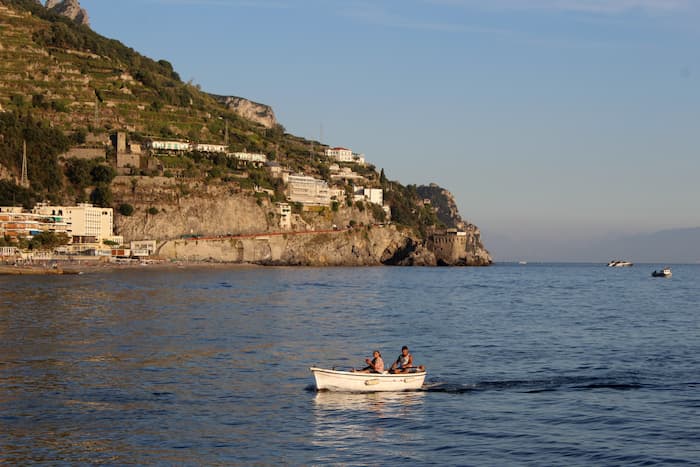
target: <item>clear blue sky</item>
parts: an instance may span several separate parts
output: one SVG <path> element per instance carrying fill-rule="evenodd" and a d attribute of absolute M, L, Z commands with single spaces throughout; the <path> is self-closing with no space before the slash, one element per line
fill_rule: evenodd
<path fill-rule="evenodd" d="M 273 106 L 280 122 L 292 133 L 317 139 L 323 126 L 323 143 L 350 147 L 384 169 L 389 177 L 407 183 L 438 183 L 455 193 L 462 215 L 482 228 L 485 242 L 498 259 L 567 259 L 567 248 L 604 236 L 700 225 L 700 2 L 693 0 L 207 0 L 82 0 L 95 31 L 118 40 L 155 59 L 169 59 L 184 80 L 191 80 L 209 92 L 242 96 Z M 555 258 L 549 245 L 559 244 Z"/>

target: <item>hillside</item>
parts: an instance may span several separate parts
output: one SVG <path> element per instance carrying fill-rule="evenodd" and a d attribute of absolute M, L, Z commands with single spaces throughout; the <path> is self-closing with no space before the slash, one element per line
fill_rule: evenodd
<path fill-rule="evenodd" d="M 288 200 L 285 183 L 268 168 L 240 163 L 224 154 L 202 153 L 195 150 L 178 154 L 146 150 L 148 140 L 173 140 L 222 145 L 230 153 L 264 153 L 273 164 L 291 174 L 300 173 L 324 180 L 343 197 L 322 209 L 309 209 L 294 205 L 294 229 L 329 229 L 334 226 L 369 226 L 386 223 L 386 214 L 381 204 L 355 200 L 354 190 L 358 179 L 363 187 L 382 191 L 384 205 L 399 228 L 391 230 L 390 239 L 383 233 L 381 242 L 399 249 L 418 245 L 440 224 L 434 207 L 424 204 L 416 188 L 389 179 L 371 164 L 330 161 L 324 153 L 327 146 L 286 133 L 269 106 L 233 96 L 219 96 L 206 93 L 193 83 L 184 83 L 167 59 L 153 60 L 114 40 L 100 36 L 86 25 L 87 12 L 81 13 L 77 1 L 52 2 L 53 11 L 33 0 L 0 0 L 0 205 L 22 205 L 29 208 L 39 201 L 58 203 L 88 202 L 115 209 L 116 231 L 127 240 L 155 238 L 167 241 L 194 232 L 213 236 L 275 231 L 279 224 L 274 203 Z M 110 140 L 117 131 L 124 133 L 128 147 L 137 146 L 133 165 L 118 165 L 115 148 Z M 388 257 L 393 264 L 408 264 L 391 252 L 369 250 L 365 263 Z M 26 140 L 29 184 L 20 187 L 23 144 Z M 99 155 L 89 160 L 66 155 L 79 149 Z M 479 264 L 489 263 L 488 254 L 477 253 Z M 427 264 L 436 260 L 418 258 L 408 262 Z M 470 244 L 483 250 L 478 235 Z M 306 257 L 303 251 L 281 257 Z M 70 5 L 70 17 L 59 15 Z M 330 260 L 331 264 L 342 264 L 343 258 Z"/>
<path fill-rule="evenodd" d="M 194 141 L 224 143 L 227 125 L 229 142 L 233 150 L 243 150 L 273 153 L 283 157 L 308 156 L 312 150 L 312 142 L 286 135 L 274 120 L 266 126 L 255 121 L 254 103 L 242 99 L 213 96 L 201 91 L 196 84 L 182 82 L 167 60 L 152 60 L 115 40 L 104 38 L 87 27 L 46 9 L 32 0 L 1 0 L 0 5 L 0 106 L 5 110 L 29 113 L 68 133 L 86 129 L 105 138 L 113 129 L 126 129 L 135 141 L 147 137 L 190 139 Z"/>

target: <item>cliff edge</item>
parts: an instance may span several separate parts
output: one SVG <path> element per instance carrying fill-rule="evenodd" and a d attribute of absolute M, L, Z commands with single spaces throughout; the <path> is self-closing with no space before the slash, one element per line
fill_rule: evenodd
<path fill-rule="evenodd" d="M 78 0 L 47 0 L 45 6 L 49 10 L 60 15 L 68 18 L 78 24 L 84 25 L 90 27 L 88 12 L 83 8 L 82 8 Z M 39 3 L 42 3 L 38 0 Z"/>
<path fill-rule="evenodd" d="M 230 110 L 242 117 L 252 121 L 258 123 L 266 128 L 272 128 L 279 124 L 271 106 L 251 101 L 251 100 L 235 96 L 223 96 L 210 94 L 213 98 Z"/>

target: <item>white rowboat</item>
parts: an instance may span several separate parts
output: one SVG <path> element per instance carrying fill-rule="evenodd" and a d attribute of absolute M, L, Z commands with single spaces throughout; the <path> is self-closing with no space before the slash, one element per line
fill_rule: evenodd
<path fill-rule="evenodd" d="M 366 373 L 332 370 L 315 367 L 311 367 L 310 370 L 314 376 L 317 390 L 324 390 L 346 392 L 368 392 L 401 391 L 419 390 L 422 386 L 426 375 L 426 371 L 411 373 L 392 374 L 387 372 L 381 373 Z"/>

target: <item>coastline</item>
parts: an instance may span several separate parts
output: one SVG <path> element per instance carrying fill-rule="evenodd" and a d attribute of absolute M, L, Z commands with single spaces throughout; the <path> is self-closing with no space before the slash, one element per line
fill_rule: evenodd
<path fill-rule="evenodd" d="M 128 270 L 173 270 L 184 269 L 188 270 L 197 269 L 225 269 L 258 268 L 264 266 L 244 263 L 218 263 L 203 261 L 180 261 L 176 262 L 162 261 L 143 263 L 133 263 L 129 264 L 94 261 L 78 261 L 55 260 L 50 262 L 18 265 L 8 264 L 0 264 L 0 276 L 17 276 L 21 275 L 38 276 L 75 275 L 105 273 Z"/>

